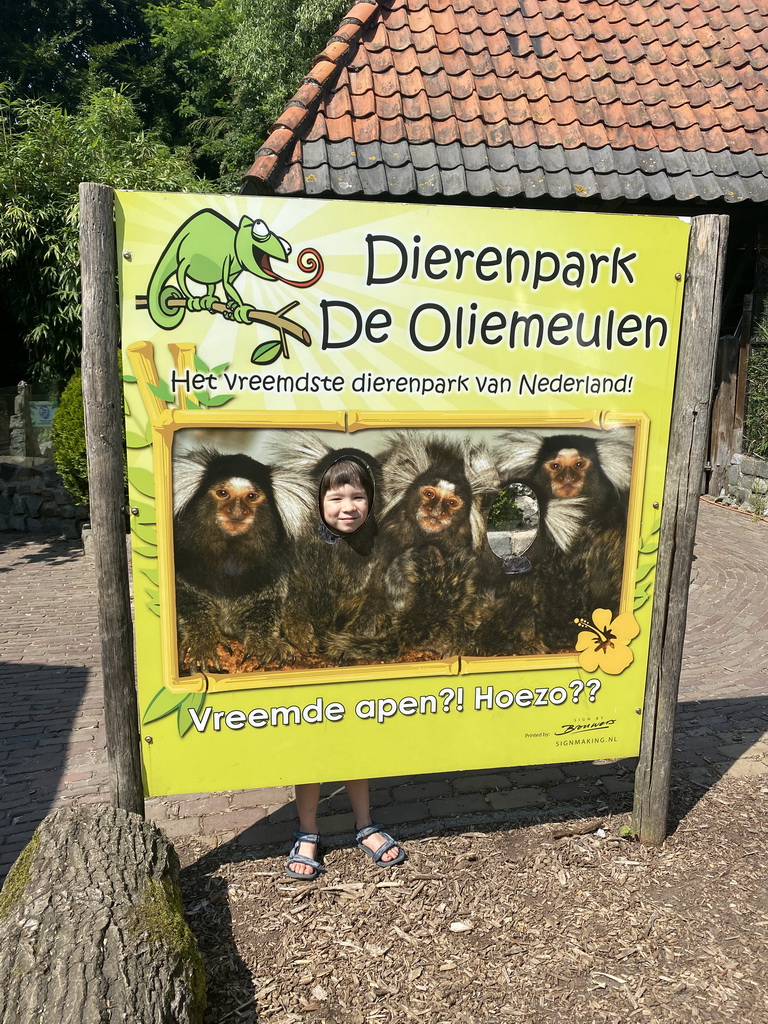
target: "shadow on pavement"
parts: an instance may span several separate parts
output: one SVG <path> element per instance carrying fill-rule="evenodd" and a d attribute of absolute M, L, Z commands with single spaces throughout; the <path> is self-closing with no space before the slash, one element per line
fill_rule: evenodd
<path fill-rule="evenodd" d="M 83 666 L 54 666 L 31 662 L 13 663 L 0 662 L 0 881 L 4 877 L 18 855 L 31 838 L 37 826 L 52 808 L 65 780 L 67 751 L 75 720 L 79 713 L 89 677 L 89 669 Z M 76 783 L 77 773 L 70 772 L 69 781 Z M 76 796 L 69 792 L 68 801 L 76 803 Z"/>
<path fill-rule="evenodd" d="M 18 536 L 7 534 L 0 534 L 0 549 L 19 549 L 28 548 L 28 552 L 22 552 L 22 557 L 28 564 L 53 564 L 60 565 L 69 561 L 73 556 L 80 557 L 83 550 L 81 541 L 65 540 L 59 537 L 47 539 L 42 537 Z M 13 566 L 0 566 L 0 574 L 18 572 L 18 568 Z M 41 547 L 41 542 L 47 546 Z"/>

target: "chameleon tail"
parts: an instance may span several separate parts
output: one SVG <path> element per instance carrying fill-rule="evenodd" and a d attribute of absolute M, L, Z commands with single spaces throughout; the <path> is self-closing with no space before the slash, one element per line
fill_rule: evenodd
<path fill-rule="evenodd" d="M 168 283 L 176 274 L 178 269 L 176 237 L 174 236 L 160 258 L 150 278 L 147 294 L 148 310 L 151 318 L 162 329 L 171 330 L 179 326 L 184 318 L 185 310 L 183 306 L 169 306 L 169 300 L 185 298 L 179 288 Z"/>

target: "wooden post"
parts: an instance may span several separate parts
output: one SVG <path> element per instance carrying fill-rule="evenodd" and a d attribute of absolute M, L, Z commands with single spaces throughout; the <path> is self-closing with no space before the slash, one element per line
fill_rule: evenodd
<path fill-rule="evenodd" d="M 740 345 L 738 355 L 738 367 L 736 375 L 736 391 L 734 403 L 733 438 L 733 452 L 741 452 L 743 441 L 744 424 L 746 417 L 748 369 L 751 348 L 750 344 L 752 332 L 753 312 L 753 296 L 751 293 L 744 296 L 740 335 Z"/>
<path fill-rule="evenodd" d="M 733 336 L 728 335 L 720 338 L 716 390 L 713 405 L 709 450 L 709 460 L 711 471 L 706 492 L 717 497 L 725 490 L 728 470 L 734 450 L 734 411 L 736 396 L 736 380 L 739 340 Z"/>
<path fill-rule="evenodd" d="M 665 838 L 668 813 L 675 716 L 687 611 L 689 582 L 698 509 L 701 474 L 707 448 L 729 217 L 710 215 L 692 219 L 675 390 L 657 566 L 640 755 L 635 782 L 634 827 L 642 842 L 658 846 Z"/>
<path fill-rule="evenodd" d="M 121 386 L 118 368 L 119 331 L 116 295 L 116 257 L 112 188 L 91 183 L 80 183 L 80 241 L 82 284 L 82 374 L 93 547 L 95 563 L 104 694 L 106 736 L 112 803 L 117 807 L 144 815 L 144 800 L 141 773 L 138 709 L 135 683 L 132 627 L 127 556 L 123 459 Z"/>

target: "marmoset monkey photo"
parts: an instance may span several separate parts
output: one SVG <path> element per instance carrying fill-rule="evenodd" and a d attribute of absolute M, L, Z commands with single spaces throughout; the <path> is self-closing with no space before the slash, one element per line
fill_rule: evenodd
<path fill-rule="evenodd" d="M 177 508 L 173 520 L 179 672 L 224 671 L 222 658 L 233 653 L 233 643 L 238 645 L 239 668 L 249 660 L 259 667 L 272 662 L 282 665 L 291 652 L 281 638 L 280 625 L 287 573 L 286 534 L 274 500 L 270 468 L 244 454 L 220 454 L 216 449 L 203 447 L 175 458 Z"/>

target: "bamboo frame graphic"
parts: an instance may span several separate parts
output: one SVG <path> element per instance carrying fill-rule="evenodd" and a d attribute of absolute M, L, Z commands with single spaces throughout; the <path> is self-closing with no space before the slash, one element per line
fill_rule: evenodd
<path fill-rule="evenodd" d="M 620 426 L 635 428 L 635 439 L 630 490 L 630 503 L 620 606 L 622 611 L 632 610 L 633 572 L 640 527 L 650 421 L 644 413 L 609 415 L 598 409 L 539 415 L 534 424 L 530 413 L 419 412 L 415 413 L 237 411 L 218 409 L 209 416 L 200 404 L 196 409 L 183 408 L 196 398 L 181 386 L 175 389 L 180 408 L 171 408 L 152 390 L 160 385 L 151 342 L 141 341 L 128 346 L 127 353 L 152 429 L 158 541 L 158 572 L 161 609 L 161 654 L 166 687 L 177 692 L 217 692 L 339 682 L 372 682 L 390 679 L 473 675 L 491 673 L 579 668 L 576 652 L 552 655 L 475 657 L 460 655 L 442 660 L 302 669 L 265 669 L 249 672 L 179 674 L 176 632 L 175 579 L 173 548 L 172 448 L 175 432 L 185 427 L 259 429 L 319 429 L 351 434 L 365 430 L 478 428 L 497 429 L 520 427 L 605 430 Z M 195 369 L 195 344 L 171 342 L 167 347 L 179 376 Z"/>

